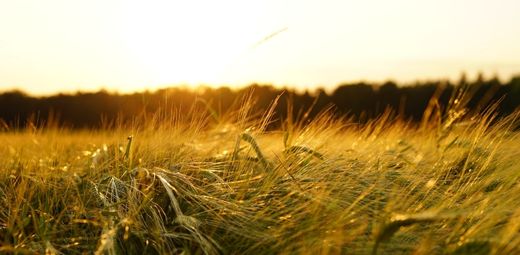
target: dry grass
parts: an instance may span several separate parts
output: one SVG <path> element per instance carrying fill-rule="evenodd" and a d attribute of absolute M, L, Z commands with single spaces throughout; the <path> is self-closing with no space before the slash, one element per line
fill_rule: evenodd
<path fill-rule="evenodd" d="M 373 254 L 520 254 L 520 165 L 520 137 L 512 130 L 516 115 L 495 122 L 492 112 L 477 115 L 464 115 L 455 107 L 444 116 L 430 117 L 419 126 L 391 118 L 390 113 L 366 125 L 357 125 L 347 120 L 336 120 L 325 114 L 311 122 L 286 122 L 279 131 L 265 131 L 271 115 L 268 111 L 263 118 L 249 117 L 248 106 L 224 116 L 193 114 L 187 122 L 179 116 L 162 114 L 106 131 L 72 131 L 47 128 L 0 133 L 0 251 L 16 253 L 77 254 L 83 253 L 110 254 Z"/>

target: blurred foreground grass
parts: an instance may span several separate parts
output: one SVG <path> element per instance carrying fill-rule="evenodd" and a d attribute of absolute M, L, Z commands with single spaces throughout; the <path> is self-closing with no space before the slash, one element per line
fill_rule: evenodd
<path fill-rule="evenodd" d="M 414 124 L 393 118 L 388 114 L 366 124 L 358 125 L 346 119 L 334 119 L 325 113 L 311 122 L 302 117 L 297 123 L 286 120 L 279 130 L 266 130 L 270 117 L 269 111 L 262 117 L 251 117 L 246 106 L 223 117 L 211 111 L 209 115 L 193 113 L 186 122 L 173 113 L 166 118 L 160 114 L 101 131 L 72 131 L 52 127 L 0 132 L 0 252 L 26 254 L 38 253 L 57 254 L 313 254 L 520 254 L 520 137 L 514 130 L 516 114 L 496 122 L 491 111 L 476 115 L 463 114 L 463 110 L 455 107 L 443 116 L 427 113 L 423 124 Z"/>

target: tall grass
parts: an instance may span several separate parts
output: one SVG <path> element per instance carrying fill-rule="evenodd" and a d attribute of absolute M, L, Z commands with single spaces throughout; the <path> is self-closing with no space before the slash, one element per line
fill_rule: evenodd
<path fill-rule="evenodd" d="M 109 129 L 96 131 L 71 131 L 54 127 L 38 128 L 0 133 L 0 253 L 82 254 L 329 254 L 520 254 L 520 173 L 520 138 L 515 131 L 517 114 L 497 121 L 490 109 L 477 113 L 465 113 L 462 98 L 455 98 L 449 109 L 440 109 L 433 100 L 422 124 L 411 123 L 388 113 L 376 120 L 362 125 L 347 119 L 335 118 L 325 112 L 310 122 L 305 119 L 272 120 L 272 109 L 260 117 L 252 114 L 250 98 L 239 104 L 239 110 L 227 114 L 201 113 L 197 107 L 188 117 L 166 112 L 138 117 L 131 124 L 111 123 Z M 282 121 L 281 130 L 266 130 L 271 121 Z"/>

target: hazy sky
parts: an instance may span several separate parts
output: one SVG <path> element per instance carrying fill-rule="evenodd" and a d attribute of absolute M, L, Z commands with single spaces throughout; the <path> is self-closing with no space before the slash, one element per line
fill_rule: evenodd
<path fill-rule="evenodd" d="M 287 0 L 211 0 L 169 1 L 149 0 L 143 1 L 117 0 L 0 0 L 0 90 L 19 88 L 33 94 L 46 94 L 61 91 L 92 90 L 103 88 L 125 92 L 185 83 L 193 84 L 242 85 L 256 82 L 307 87 L 334 86 L 341 82 L 362 80 L 379 81 L 389 79 L 407 81 L 437 78 L 457 78 L 463 70 L 471 77 L 480 70 L 489 75 L 496 73 L 507 79 L 520 72 L 520 1 L 516 0 Z"/>

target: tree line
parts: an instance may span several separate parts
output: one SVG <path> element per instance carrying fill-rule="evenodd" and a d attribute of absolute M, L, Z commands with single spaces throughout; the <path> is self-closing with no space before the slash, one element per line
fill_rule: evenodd
<path fill-rule="evenodd" d="M 418 82 L 404 86 L 391 81 L 380 84 L 374 84 L 362 82 L 341 85 L 331 92 L 322 90 L 299 92 L 293 89 L 254 84 L 248 87 L 235 90 L 227 87 L 190 89 L 182 87 L 174 87 L 166 89 L 128 94 L 109 93 L 103 90 L 93 93 L 59 94 L 45 97 L 34 97 L 20 91 L 8 91 L 0 94 L 0 125 L 3 129 L 22 128 L 29 124 L 43 124 L 52 122 L 56 125 L 74 128 L 99 128 L 116 120 L 129 120 L 136 116 L 159 111 L 175 113 L 180 116 L 185 115 L 195 107 L 220 114 L 240 106 L 240 102 L 249 95 L 256 112 L 264 112 L 278 97 L 278 103 L 275 109 L 275 119 L 284 119 L 289 115 L 295 117 L 304 110 L 310 120 L 326 109 L 335 116 L 348 116 L 356 121 L 365 122 L 375 118 L 386 112 L 403 119 L 413 121 L 420 121 L 434 98 L 436 107 L 442 112 L 447 110 L 455 97 L 463 89 L 466 93 L 465 107 L 470 111 L 477 112 L 485 110 L 494 105 L 496 114 L 503 116 L 511 113 L 520 106 L 520 76 L 515 77 L 504 83 L 496 78 L 485 79 L 481 76 L 470 82 L 463 75 L 459 82 L 439 81 Z"/>

